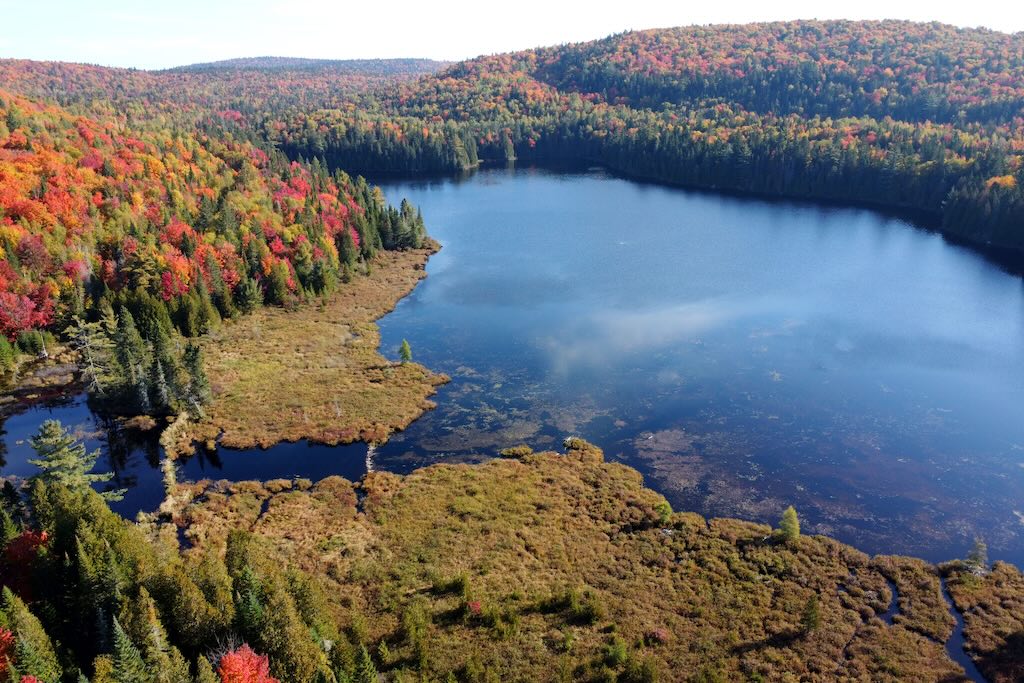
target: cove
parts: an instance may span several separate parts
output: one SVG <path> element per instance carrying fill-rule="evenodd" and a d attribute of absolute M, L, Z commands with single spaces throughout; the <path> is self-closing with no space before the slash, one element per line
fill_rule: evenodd
<path fill-rule="evenodd" d="M 390 202 L 408 198 L 422 209 L 431 233 L 445 247 L 427 264 L 428 278 L 380 322 L 384 355 L 396 358 L 402 339 L 409 339 L 416 361 L 453 378 L 434 398 L 438 406 L 372 454 L 373 468 L 404 472 L 435 462 L 472 462 L 518 442 L 545 449 L 574 434 L 603 446 L 608 458 L 634 466 L 679 509 L 774 523 L 785 504 L 795 504 L 808 532 L 826 533 L 871 553 L 911 554 L 937 561 L 963 556 L 975 535 L 985 537 L 992 557 L 1024 564 L 1024 288 L 1020 278 L 927 230 L 869 210 L 744 198 L 637 183 L 594 170 L 561 174 L 535 169 L 487 169 L 462 179 L 382 182 Z M 27 438 L 47 416 L 78 426 L 90 446 L 104 449 L 99 467 L 115 471 L 130 493 L 114 507 L 127 516 L 156 506 L 163 494 L 155 439 L 126 436 L 93 416 L 81 397 L 18 414 L 3 424 L 6 463 L 0 475 L 29 475 Z M 261 450 L 197 454 L 181 464 L 180 478 L 257 479 L 335 474 L 357 479 L 366 471 L 365 445 L 331 448 L 298 443 Z"/>

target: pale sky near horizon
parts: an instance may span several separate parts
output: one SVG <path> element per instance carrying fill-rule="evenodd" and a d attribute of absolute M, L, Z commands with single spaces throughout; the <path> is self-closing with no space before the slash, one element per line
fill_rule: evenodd
<path fill-rule="evenodd" d="M 467 0 L 437 0 L 422 2 L 341 2 L 329 0 L 183 0 L 155 2 L 140 0 L 0 0 L 0 12 L 6 28 L 0 35 L 0 57 L 82 62 L 121 67 L 159 68 L 231 58 L 269 55 L 336 59 L 410 57 L 457 60 L 485 54 L 594 39 L 626 30 L 698 24 L 804 19 L 903 19 L 985 27 L 1009 33 L 1024 31 L 1024 4 L 1018 0 L 950 2 L 860 0 L 854 3 L 796 0 L 715 2 L 624 0 L 615 3 L 544 0 L 520 0 L 498 4 Z"/>

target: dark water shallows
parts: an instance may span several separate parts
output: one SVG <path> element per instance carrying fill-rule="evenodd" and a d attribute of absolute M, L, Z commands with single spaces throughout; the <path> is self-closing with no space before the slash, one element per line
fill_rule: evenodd
<path fill-rule="evenodd" d="M 454 378 L 436 397 L 438 407 L 373 454 L 374 467 L 402 472 L 437 461 L 474 461 L 508 445 L 557 446 L 566 435 L 580 435 L 604 447 L 609 458 L 632 464 L 678 508 L 775 522 L 784 505 L 796 504 L 807 530 L 832 534 L 869 552 L 897 552 L 941 560 L 965 554 L 975 534 L 987 539 L 992 556 L 1024 563 L 1024 284 L 974 253 L 894 218 L 865 210 L 744 199 L 636 183 L 593 172 L 564 175 L 529 169 L 482 171 L 465 180 L 384 183 L 391 201 L 406 197 L 421 207 L 432 234 L 445 246 L 428 264 L 429 277 L 381 323 L 384 353 L 394 358 L 403 337 L 409 340 L 416 360 Z M 330 448 L 285 443 L 267 451 L 227 451 L 186 461 L 181 472 L 186 478 L 359 477 L 365 470 L 365 446 Z M 129 514 L 159 503 L 158 449 L 151 440 L 128 442 L 99 433 L 109 466 L 134 487 L 119 509 Z M 34 431 L 48 409 L 36 408 L 5 424 L 8 464 L 0 474 L 23 474 L 26 445 L 15 443 Z M 80 400 L 54 410 L 94 432 L 97 424 Z"/>

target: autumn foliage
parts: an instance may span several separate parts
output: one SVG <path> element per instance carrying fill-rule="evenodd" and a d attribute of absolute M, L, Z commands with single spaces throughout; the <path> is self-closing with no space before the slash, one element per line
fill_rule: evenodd
<path fill-rule="evenodd" d="M 2 570 L 2 579 L 0 585 L 5 585 L 26 600 L 30 597 L 33 564 L 41 548 L 47 544 L 48 536 L 46 531 L 36 531 L 28 529 L 9 541 L 0 556 L 0 570 Z"/>
<path fill-rule="evenodd" d="M 14 653 L 16 641 L 14 634 L 5 628 L 0 627 L 0 680 L 6 679 L 9 666 L 14 657 Z"/>
<path fill-rule="evenodd" d="M 277 679 L 270 676 L 267 656 L 258 654 L 250 648 L 248 644 L 244 644 L 238 648 L 222 656 L 218 668 L 221 683 L 279 683 Z"/>

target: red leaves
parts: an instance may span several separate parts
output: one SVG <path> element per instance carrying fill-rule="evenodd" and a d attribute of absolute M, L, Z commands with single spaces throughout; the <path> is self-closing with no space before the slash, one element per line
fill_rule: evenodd
<path fill-rule="evenodd" d="M 16 250 L 20 263 L 25 266 L 38 272 L 44 270 L 48 264 L 50 258 L 47 250 L 40 235 L 24 235 L 19 242 Z"/>
<path fill-rule="evenodd" d="M 0 680 L 5 680 L 10 663 L 13 660 L 16 640 L 12 632 L 0 626 Z"/>
<path fill-rule="evenodd" d="M 179 274 L 171 271 L 165 271 L 161 276 L 161 296 L 164 301 L 170 301 L 174 298 L 181 295 L 187 294 L 189 290 L 188 284 L 184 282 Z"/>
<path fill-rule="evenodd" d="M 2 583 L 10 588 L 14 592 L 26 600 L 30 599 L 30 591 L 32 571 L 32 566 L 39 552 L 39 548 L 45 545 L 49 539 L 46 531 L 38 532 L 27 530 L 20 535 L 11 540 L 4 550 L 0 566 L 4 570 L 0 574 L 3 578 Z M 2 655 L 2 647 L 0 647 L 0 655 Z"/>
<path fill-rule="evenodd" d="M 270 676 L 267 656 L 258 654 L 250 648 L 248 644 L 244 644 L 237 649 L 222 656 L 219 663 L 218 672 L 222 683 L 280 683 L 277 679 Z"/>
<path fill-rule="evenodd" d="M 0 334 L 12 339 L 21 331 L 36 328 L 45 320 L 45 315 L 37 309 L 35 302 L 27 296 L 10 292 L 0 292 Z"/>

